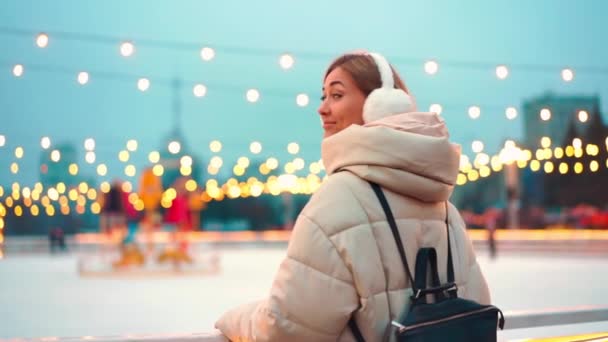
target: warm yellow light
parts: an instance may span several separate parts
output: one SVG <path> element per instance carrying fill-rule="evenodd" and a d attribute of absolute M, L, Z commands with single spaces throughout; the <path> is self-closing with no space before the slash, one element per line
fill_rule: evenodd
<path fill-rule="evenodd" d="M 249 89 L 246 93 L 246 98 L 248 102 L 254 103 L 258 101 L 260 97 L 260 94 L 258 90 L 254 89 Z"/>
<path fill-rule="evenodd" d="M 313 174 L 319 174 L 321 172 L 321 168 L 319 164 L 316 162 L 314 162 L 309 165 L 309 171 Z"/>
<path fill-rule="evenodd" d="M 556 147 L 554 150 L 553 155 L 554 153 L 555 158 L 559 159 L 563 157 L 564 155 L 564 150 L 560 147 Z"/>
<path fill-rule="evenodd" d="M 193 93 L 195 97 L 203 97 L 205 96 L 207 92 L 207 88 L 205 85 L 201 84 L 195 84 L 193 88 Z"/>
<path fill-rule="evenodd" d="M 554 164 L 550 161 L 548 161 L 544 163 L 544 169 L 545 173 L 552 173 L 554 170 Z"/>
<path fill-rule="evenodd" d="M 156 164 L 155 166 L 154 164 L 152 171 L 154 175 L 159 177 L 163 175 L 164 171 L 164 167 L 162 165 L 158 164 Z"/>
<path fill-rule="evenodd" d="M 476 119 L 480 117 L 481 112 L 480 107 L 476 106 L 470 106 L 468 110 L 468 114 L 471 119 Z"/>
<path fill-rule="evenodd" d="M 13 162 L 10 167 L 10 169 L 13 174 L 17 174 L 19 171 L 19 167 L 17 163 L 15 162 Z"/>
<path fill-rule="evenodd" d="M 5 145 L 6 141 L 6 137 L 4 135 L 0 135 L 0 147 L 3 147 Z M 608 146 L 608 142 L 607 140 L 607 144 Z"/>
<path fill-rule="evenodd" d="M 160 155 L 158 151 L 153 151 L 148 154 L 148 160 L 152 163 L 158 163 L 160 159 Z"/>
<path fill-rule="evenodd" d="M 457 185 L 462 185 L 466 184 L 467 180 L 467 178 L 464 174 L 460 173 L 459 173 L 457 177 Z"/>
<path fill-rule="evenodd" d="M 23 212 L 23 210 L 21 206 L 20 205 L 16 205 L 14 209 L 14 212 L 17 217 L 18 217 L 22 216 Z"/>
<path fill-rule="evenodd" d="M 49 206 L 45 206 L 45 208 L 47 216 L 54 216 L 55 212 L 55 210 L 53 206 L 51 205 L 47 205 Z"/>
<path fill-rule="evenodd" d="M 124 150 L 121 150 L 118 155 L 118 159 L 122 162 L 126 162 L 128 161 L 130 156 L 128 151 Z"/>
<path fill-rule="evenodd" d="M 210 164 L 207 168 L 207 172 L 211 175 L 217 175 L 218 172 L 219 174 L 219 168 L 216 168 L 211 165 Z"/>
<path fill-rule="evenodd" d="M 271 171 L 268 167 L 266 163 L 262 163 L 259 168 L 260 173 L 263 175 L 267 175 Z"/>
<path fill-rule="evenodd" d="M 503 80 L 507 78 L 509 74 L 509 71 L 506 65 L 500 65 L 496 67 L 496 74 L 497 78 Z"/>
<path fill-rule="evenodd" d="M 40 48 L 45 48 L 48 46 L 49 40 L 49 36 L 45 33 L 39 33 L 36 38 L 36 45 Z"/>
<path fill-rule="evenodd" d="M 489 167 L 485 166 L 484 165 L 481 169 L 480 167 L 479 173 L 482 178 L 488 177 L 491 173 L 491 171 Z"/>
<path fill-rule="evenodd" d="M 48 149 L 50 147 L 51 143 L 50 138 L 45 136 L 46 137 L 42 137 L 41 140 L 40 144 L 43 149 Z"/>
<path fill-rule="evenodd" d="M 211 142 L 210 143 L 209 147 L 212 152 L 217 153 L 221 151 L 222 147 L 221 141 L 215 140 Z"/>
<path fill-rule="evenodd" d="M 484 146 L 483 142 L 479 141 L 480 140 L 476 140 L 472 142 L 472 148 L 473 152 L 478 153 L 482 152 L 484 148 Z"/>
<path fill-rule="evenodd" d="M 177 154 L 179 153 L 181 149 L 181 145 L 179 142 L 175 141 L 171 141 L 168 145 L 168 151 L 172 154 Z"/>
<path fill-rule="evenodd" d="M 287 147 L 287 151 L 291 154 L 296 154 L 299 152 L 300 148 L 298 144 L 294 142 L 290 142 Z"/>
<path fill-rule="evenodd" d="M 242 168 L 247 168 L 250 164 L 250 162 L 248 158 L 246 157 L 240 157 L 237 162 L 237 166 L 238 165 Z"/>
<path fill-rule="evenodd" d="M 137 86 L 140 91 L 144 92 L 148 90 L 150 86 L 150 82 L 149 79 L 145 78 L 140 78 L 137 83 Z"/>
<path fill-rule="evenodd" d="M 101 206 L 98 202 L 94 202 L 93 204 L 92 202 L 90 209 L 91 207 L 91 212 L 96 215 L 100 213 L 101 211 Z"/>
<path fill-rule="evenodd" d="M 35 204 L 30 207 L 30 211 L 32 216 L 38 216 L 39 214 L 39 207 Z"/>
<path fill-rule="evenodd" d="M 472 170 L 466 175 L 468 176 L 468 180 L 472 182 L 476 181 L 479 177 L 479 175 L 477 171 L 476 170 Z"/>
<path fill-rule="evenodd" d="M 75 189 L 73 189 L 69 191 L 68 196 L 70 200 L 75 201 L 78 199 L 79 195 L 77 190 Z M 109 189 L 108 190 L 109 192 Z"/>
<path fill-rule="evenodd" d="M 10 208 L 11 207 L 12 207 L 14 203 L 13 202 L 13 198 L 11 197 L 7 197 L 5 200 L 5 202 L 6 206 Z"/>
<path fill-rule="evenodd" d="M 68 169 L 70 174 L 73 175 L 77 175 L 78 173 L 78 165 L 73 163 L 71 164 L 70 164 Z"/>
<path fill-rule="evenodd" d="M 596 172 L 599 168 L 599 163 L 596 161 L 594 160 L 590 162 L 590 166 L 589 167 L 591 171 L 592 172 Z"/>
<path fill-rule="evenodd" d="M 442 113 L 442 106 L 439 104 L 434 103 L 436 104 L 430 104 L 429 111 L 432 112 L 433 112 L 439 115 Z"/>
<path fill-rule="evenodd" d="M 105 181 L 100 184 L 100 190 L 104 193 L 108 193 L 110 191 L 111 187 L 110 183 L 106 181 Z"/>
<path fill-rule="evenodd" d="M 575 162 L 574 169 L 575 173 L 578 174 L 582 173 L 584 169 L 583 166 L 583 164 L 579 162 L 577 162 L 576 164 Z"/>
<path fill-rule="evenodd" d="M 97 192 L 94 188 L 90 188 L 87 192 L 87 198 L 92 201 L 96 199 L 97 197 Z"/>
<path fill-rule="evenodd" d="M 566 69 L 562 69 L 561 74 L 562 79 L 566 82 L 569 82 L 573 80 L 574 78 L 574 72 L 573 70 L 569 68 L 564 68 Z"/>
<path fill-rule="evenodd" d="M 543 121 L 547 121 L 551 119 L 551 115 L 552 115 L 551 111 L 547 108 L 542 108 L 540 112 L 540 117 Z"/>
<path fill-rule="evenodd" d="M 136 170 L 135 166 L 130 164 L 126 166 L 124 171 L 126 176 L 130 177 L 134 177 L 136 174 Z"/>
<path fill-rule="evenodd" d="M 233 198 L 238 198 L 241 194 L 241 190 L 239 186 L 231 186 L 228 189 L 228 193 L 226 194 L 230 197 L 229 198 L 235 199 Z"/>
<path fill-rule="evenodd" d="M 583 123 L 587 122 L 589 115 L 587 111 L 582 110 L 578 112 L 578 120 Z"/>
<path fill-rule="evenodd" d="M 61 206 L 60 208 L 60 212 L 64 215 L 69 215 L 70 211 L 70 210 L 69 206 Z"/>
<path fill-rule="evenodd" d="M 285 172 L 289 174 L 293 174 L 296 170 L 295 166 L 292 162 L 288 162 L 284 167 Z"/>
<path fill-rule="evenodd" d="M 302 170 L 304 168 L 305 164 L 304 160 L 301 158 L 295 158 L 292 163 L 293 163 L 296 170 Z"/>
<path fill-rule="evenodd" d="M 549 148 L 551 145 L 551 139 L 548 137 L 542 137 L 541 140 L 541 146 L 544 148 Z"/>
<path fill-rule="evenodd" d="M 515 107 L 508 107 L 505 112 L 506 119 L 513 120 L 517 117 L 518 113 Z"/>
<path fill-rule="evenodd" d="M 89 188 L 88 184 L 86 182 L 82 182 L 78 185 L 78 189 L 81 194 L 86 194 Z"/>
<path fill-rule="evenodd" d="M 61 182 L 58 182 L 56 188 L 59 194 L 64 194 L 67 189 L 65 183 Z"/>
<path fill-rule="evenodd" d="M 196 190 L 197 188 L 197 184 L 195 180 L 191 179 L 187 181 L 185 185 L 186 190 L 191 192 Z"/>
<path fill-rule="evenodd" d="M 215 52 L 213 48 L 207 47 L 203 47 L 200 51 L 200 56 L 202 60 L 207 61 L 211 61 L 215 56 Z"/>
<path fill-rule="evenodd" d="M 122 42 L 120 46 L 120 54 L 124 57 L 129 57 L 133 55 L 135 51 L 135 47 L 133 43 L 129 41 L 124 41 L 126 42 Z"/>
<path fill-rule="evenodd" d="M 132 190 L 132 186 L 131 182 L 127 181 L 126 180 L 123 184 L 122 182 L 122 188 L 123 192 L 130 193 Z"/>
<path fill-rule="evenodd" d="M 21 147 L 17 147 L 15 150 L 15 156 L 17 159 L 21 159 L 23 157 L 24 153 L 24 149 Z"/>
<path fill-rule="evenodd" d="M 51 153 L 51 160 L 54 162 L 59 162 L 61 157 L 61 155 L 59 151 L 57 150 L 53 150 Z"/>
<path fill-rule="evenodd" d="M 234 175 L 238 176 L 242 176 L 245 172 L 245 169 L 239 165 L 235 165 L 233 168 L 233 171 Z"/>
<path fill-rule="evenodd" d="M 535 172 L 539 170 L 541 165 L 540 166 L 540 162 L 537 160 L 532 160 L 530 163 L 530 169 Z"/>
<path fill-rule="evenodd" d="M 581 158 L 583 156 L 583 152 L 582 148 L 578 148 L 574 150 L 574 156 L 577 158 Z"/>
<path fill-rule="evenodd" d="M 20 77 L 23 75 L 24 71 L 24 66 L 20 64 L 16 64 L 13 68 L 13 75 L 16 77 Z"/>
<path fill-rule="evenodd" d="M 137 140 L 133 139 L 129 139 L 131 140 L 128 140 L 126 146 L 128 151 L 133 152 L 135 152 L 136 151 L 138 147 L 138 143 Z"/>
<path fill-rule="evenodd" d="M 183 176 L 190 176 L 192 172 L 192 168 L 190 167 L 185 166 L 181 166 L 180 169 L 180 174 Z"/>
<path fill-rule="evenodd" d="M 582 147 L 582 142 L 580 138 L 574 138 L 572 144 L 572 145 L 574 148 L 575 149 L 581 149 Z"/>
<path fill-rule="evenodd" d="M 439 66 L 437 62 L 433 60 L 432 60 L 425 62 L 424 67 L 425 72 L 430 75 L 434 75 L 438 72 Z"/>
<path fill-rule="evenodd" d="M 193 163 L 192 157 L 185 155 L 187 156 L 182 156 L 180 159 L 180 165 L 184 167 L 191 167 Z"/>
<path fill-rule="evenodd" d="M 107 168 L 105 164 L 99 164 L 97 167 L 97 172 L 99 176 L 105 176 L 107 173 Z"/>
<path fill-rule="evenodd" d="M 54 188 L 49 188 L 47 192 L 47 194 L 50 200 L 55 201 L 57 201 L 59 197 L 59 195 L 58 191 Z"/>
<path fill-rule="evenodd" d="M 267 159 L 266 164 L 270 170 L 273 170 L 277 168 L 279 164 L 277 159 L 273 157 Z"/>
<path fill-rule="evenodd" d="M 22 194 L 25 199 L 26 197 L 26 199 L 31 197 L 31 189 L 30 191 L 29 187 L 25 187 L 24 189 L 23 187 Z"/>
<path fill-rule="evenodd" d="M 87 151 L 85 155 L 85 159 L 87 163 L 92 164 L 95 162 L 96 158 L 95 152 L 91 151 Z"/>

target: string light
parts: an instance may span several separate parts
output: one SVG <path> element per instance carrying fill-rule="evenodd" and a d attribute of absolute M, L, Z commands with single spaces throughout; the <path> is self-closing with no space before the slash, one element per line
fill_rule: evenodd
<path fill-rule="evenodd" d="M 508 68 L 504 65 L 500 65 L 496 67 L 496 75 L 498 78 L 498 79 L 502 80 L 506 79 L 509 73 L 509 72 Z"/>
<path fill-rule="evenodd" d="M 152 163 L 158 163 L 160 159 L 160 153 L 157 151 L 153 151 L 148 154 L 148 160 Z"/>
<path fill-rule="evenodd" d="M 206 95 L 207 91 L 207 89 L 205 85 L 201 84 L 196 84 L 193 88 L 193 92 L 194 96 L 199 97 L 203 97 Z"/>
<path fill-rule="evenodd" d="M 209 147 L 211 152 L 218 153 L 220 152 L 222 148 L 222 143 L 217 140 L 211 141 Z"/>
<path fill-rule="evenodd" d="M 469 117 L 472 119 L 476 119 L 480 117 L 481 111 L 479 107 L 477 106 L 470 106 L 468 110 Z"/>
<path fill-rule="evenodd" d="M 46 150 L 46 149 L 50 148 L 51 142 L 49 137 L 46 136 L 41 138 L 41 143 L 40 143 L 42 148 Z"/>
<path fill-rule="evenodd" d="M 36 45 L 40 48 L 45 48 L 47 47 L 49 42 L 49 38 L 47 34 L 45 33 L 41 33 L 37 35 L 36 40 Z"/>
<path fill-rule="evenodd" d="M 433 112 L 439 115 L 442 113 L 442 106 L 439 104 L 431 104 L 430 108 L 429 106 L 429 111 L 432 112 Z"/>
<path fill-rule="evenodd" d="M 123 42 L 120 46 L 120 54 L 124 57 L 129 57 L 133 55 L 135 51 L 135 47 L 133 43 L 129 41 L 125 41 L 127 42 Z"/>
<path fill-rule="evenodd" d="M 175 141 L 171 141 L 168 146 L 168 151 L 173 154 L 177 154 L 180 152 L 181 148 L 181 146 L 179 142 Z"/>
<path fill-rule="evenodd" d="M 254 89 L 249 89 L 246 93 L 246 98 L 248 102 L 254 103 L 258 101 L 260 97 L 260 94 L 258 90 Z"/>
<path fill-rule="evenodd" d="M 309 103 L 309 98 L 307 94 L 301 93 L 303 94 L 298 94 L 296 97 L 296 104 L 301 107 L 304 107 L 308 105 Z"/>
<path fill-rule="evenodd" d="M 24 66 L 21 64 L 16 64 L 13 68 L 12 72 L 15 77 L 20 77 L 23 75 L 24 71 Z"/>
<path fill-rule="evenodd" d="M 547 121 L 550 120 L 551 116 L 551 111 L 547 108 L 542 108 L 540 112 L 540 117 L 543 121 Z"/>
<path fill-rule="evenodd" d="M 203 47 L 200 51 L 200 56 L 202 60 L 207 61 L 211 61 L 215 56 L 215 50 L 209 47 Z"/>
<path fill-rule="evenodd" d="M 574 72 L 572 69 L 568 68 L 564 68 L 563 70 L 562 68 L 561 75 L 562 79 L 566 82 L 571 82 L 574 78 Z"/>
<path fill-rule="evenodd" d="M 508 107 L 505 112 L 505 115 L 508 120 L 514 120 L 517 116 L 518 115 L 517 111 L 515 107 Z"/>
<path fill-rule="evenodd" d="M 258 154 L 262 151 L 262 147 L 261 143 L 260 143 L 256 141 L 250 144 L 250 152 L 254 154 Z"/>
<path fill-rule="evenodd" d="M 150 86 L 150 81 L 146 78 L 140 78 L 137 83 L 137 86 L 140 91 L 144 92 L 148 90 Z"/>
<path fill-rule="evenodd" d="M 294 142 L 290 142 L 292 143 L 289 143 L 287 149 L 290 154 L 296 154 L 298 153 L 300 148 L 298 144 Z"/>
<path fill-rule="evenodd" d="M 92 138 L 87 138 L 84 142 L 84 144 L 85 150 L 89 151 L 93 151 L 95 148 L 95 140 Z"/>
<path fill-rule="evenodd" d="M 295 62 L 295 60 L 293 56 L 289 54 L 282 54 L 279 59 L 279 63 L 282 69 L 287 70 L 292 68 Z"/>
<path fill-rule="evenodd" d="M 0 135 L 0 147 L 3 147 L 5 145 L 6 141 L 6 137 L 4 135 Z M 607 141 L 607 147 L 608 145 L 608 139 Z"/>
<path fill-rule="evenodd" d="M 589 117 L 588 112 L 584 110 L 582 110 L 578 112 L 578 120 L 583 123 L 587 122 L 587 121 Z"/>
<path fill-rule="evenodd" d="M 87 84 L 89 80 L 89 76 L 88 72 L 80 72 L 77 77 L 77 80 L 79 84 L 83 85 Z"/>
<path fill-rule="evenodd" d="M 439 66 L 437 62 L 433 60 L 429 60 L 431 61 L 427 61 L 424 65 L 424 69 L 426 73 L 430 75 L 434 75 L 438 72 Z"/>

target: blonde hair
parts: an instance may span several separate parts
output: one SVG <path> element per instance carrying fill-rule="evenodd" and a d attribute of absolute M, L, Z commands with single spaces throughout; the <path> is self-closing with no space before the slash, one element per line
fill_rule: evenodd
<path fill-rule="evenodd" d="M 359 53 L 347 53 L 334 60 L 328 68 L 325 74 L 324 79 L 334 70 L 339 67 L 348 73 L 353 79 L 358 88 L 361 90 L 366 97 L 375 89 L 380 88 L 382 84 L 380 73 L 373 59 L 369 54 Z M 395 88 L 397 89 L 401 89 L 409 94 L 407 87 L 392 65 L 391 66 Z"/>

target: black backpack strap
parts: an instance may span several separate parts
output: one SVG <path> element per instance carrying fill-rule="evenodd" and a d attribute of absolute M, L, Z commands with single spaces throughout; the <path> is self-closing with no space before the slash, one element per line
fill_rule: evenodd
<path fill-rule="evenodd" d="M 355 338 L 357 342 L 365 342 L 365 340 L 357 325 L 353 316 L 352 315 L 348 323 L 349 327 L 350 327 L 351 331 Z"/>
<path fill-rule="evenodd" d="M 453 262 L 451 249 L 450 236 L 450 232 L 448 220 L 448 214 L 449 210 L 448 203 L 446 200 L 445 204 L 446 212 L 445 221 L 447 237 L 447 242 L 448 260 L 447 264 L 448 269 L 447 271 L 448 279 L 448 283 L 455 283 L 455 280 Z"/>
<path fill-rule="evenodd" d="M 420 290 L 413 299 L 417 303 L 427 303 L 426 298 L 426 294 L 434 294 L 436 301 L 443 301 L 446 297 L 444 293 L 446 286 L 442 286 L 440 282 L 437 264 L 437 254 L 435 248 L 429 247 L 420 248 L 417 254 L 415 270 L 415 279 L 416 287 Z M 427 271 L 430 264 L 431 280 L 431 284 L 427 284 Z"/>
<path fill-rule="evenodd" d="M 402 241 L 400 237 L 398 229 L 390 207 L 382 190 L 379 185 L 373 182 L 368 181 L 372 187 L 382 206 L 393 235 L 396 242 L 397 246 L 403 265 L 412 287 L 414 294 L 418 293 L 418 289 L 415 284 L 414 279 L 409 269 Z"/>

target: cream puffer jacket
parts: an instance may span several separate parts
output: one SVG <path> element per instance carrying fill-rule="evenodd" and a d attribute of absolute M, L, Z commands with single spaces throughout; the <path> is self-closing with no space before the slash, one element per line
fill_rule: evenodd
<path fill-rule="evenodd" d="M 381 185 L 393 211 L 405 249 L 410 271 L 414 269 L 416 254 L 420 247 L 436 247 L 441 281 L 447 282 L 447 235 L 444 221 L 446 213 L 445 203 L 451 194 L 458 173 L 460 148 L 448 141 L 448 134 L 443 120 L 434 113 L 407 113 L 389 117 L 364 126 L 354 125 L 324 140 L 322 146 L 322 157 L 329 177 L 312 197 L 297 219 L 285 257 L 277 273 L 267 299 L 236 308 L 224 314 L 215 325 L 231 341 L 355 341 L 347 322 L 353 314 L 366 342 L 395 340 L 390 323 L 408 307 L 412 292 L 387 220 L 379 202 L 367 180 L 373 181 Z M 457 210 L 450 203 L 448 212 L 455 275 L 459 296 L 486 304 L 490 303 L 489 291 L 465 231 L 465 225 Z"/>

